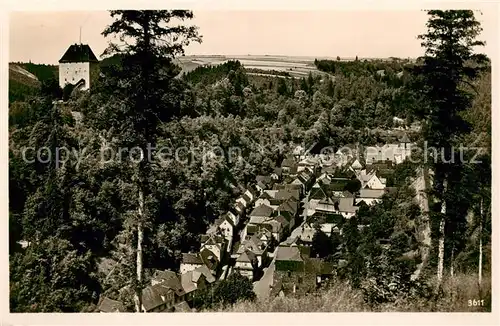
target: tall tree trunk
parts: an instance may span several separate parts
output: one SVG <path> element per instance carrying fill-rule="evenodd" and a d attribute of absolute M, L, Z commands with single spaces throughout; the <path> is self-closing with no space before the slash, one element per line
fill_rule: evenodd
<path fill-rule="evenodd" d="M 432 244 L 431 228 L 429 218 L 429 205 L 427 193 L 427 187 L 432 187 L 432 183 L 427 169 L 421 168 L 417 174 L 417 178 L 413 184 L 412 184 L 416 192 L 416 198 L 421 211 L 421 216 L 417 220 L 419 240 L 420 244 L 419 249 L 421 256 L 421 262 L 412 276 L 412 280 L 415 280 L 419 278 L 423 269 L 427 266 L 430 248 L 431 248 Z"/>
<path fill-rule="evenodd" d="M 441 205 L 441 214 L 442 214 L 439 227 L 438 250 L 438 255 L 437 278 L 437 284 L 438 288 L 440 288 L 442 281 L 444 266 L 445 241 L 445 223 L 446 205 L 446 201 L 443 197 Z M 443 182 L 443 195 L 446 195 L 447 183 L 446 178 Z"/>
<path fill-rule="evenodd" d="M 451 255 L 450 272 L 450 276 L 453 277 L 454 275 L 454 254 L 455 248 L 453 247 Z"/>
<path fill-rule="evenodd" d="M 482 243 L 483 223 L 483 200 L 481 197 L 480 206 L 480 217 L 479 236 L 479 250 L 478 277 L 478 282 L 481 287 L 482 279 L 482 262 L 483 258 L 482 247 Z"/>
<path fill-rule="evenodd" d="M 143 242 L 143 215 L 144 203 L 143 192 L 141 188 L 139 191 L 139 204 L 138 213 L 137 234 L 138 238 L 137 239 L 137 257 L 136 266 L 137 270 L 136 271 L 137 283 L 135 295 L 136 312 L 141 312 L 142 302 L 142 282 L 143 260 L 142 244 Z"/>

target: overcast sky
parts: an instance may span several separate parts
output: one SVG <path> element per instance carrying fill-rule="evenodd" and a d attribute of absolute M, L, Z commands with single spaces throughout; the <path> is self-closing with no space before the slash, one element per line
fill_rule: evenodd
<path fill-rule="evenodd" d="M 425 12 L 416 10 L 410 11 L 214 11 L 194 11 L 195 19 L 187 23 L 199 26 L 203 40 L 203 44 L 192 44 L 186 50 L 186 54 L 268 55 L 281 55 L 323 57 L 390 57 L 416 57 L 422 55 L 423 51 L 416 36 L 424 32 L 427 19 Z M 90 45 L 95 54 L 99 57 L 105 49 L 108 42 L 100 33 L 112 21 L 108 12 L 102 11 L 87 12 L 83 11 L 73 12 L 18 12 L 10 15 L 10 61 L 31 61 L 37 63 L 56 64 L 69 45 L 79 42 L 80 26 L 82 26 L 81 42 Z M 482 16 L 476 16 L 484 28 L 482 39 L 488 42 L 483 51 L 491 57 L 494 51 L 497 26 L 497 18 L 494 11 L 485 11 Z"/>

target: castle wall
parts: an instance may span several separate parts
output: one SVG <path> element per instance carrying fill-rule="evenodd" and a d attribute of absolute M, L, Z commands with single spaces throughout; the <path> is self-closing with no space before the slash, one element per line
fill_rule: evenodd
<path fill-rule="evenodd" d="M 88 89 L 90 86 L 90 62 L 73 62 L 71 63 L 59 63 L 59 84 L 62 89 L 67 84 L 76 84 L 79 80 L 84 79 L 86 84 L 81 89 Z"/>

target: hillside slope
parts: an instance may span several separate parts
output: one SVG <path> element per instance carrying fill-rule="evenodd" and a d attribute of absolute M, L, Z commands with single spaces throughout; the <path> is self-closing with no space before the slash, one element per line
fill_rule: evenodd
<path fill-rule="evenodd" d="M 353 288 L 347 283 L 337 281 L 328 288 L 317 293 L 304 296 L 292 297 L 276 297 L 268 299 L 258 300 L 254 302 L 245 301 L 237 303 L 233 306 L 217 310 L 217 312 L 371 312 L 484 312 L 491 311 L 491 281 L 490 274 L 486 277 L 480 291 L 477 281 L 477 274 L 461 274 L 444 279 L 442 298 L 399 298 L 396 302 L 384 303 L 375 306 L 371 306 L 364 302 L 362 290 Z M 484 299 L 484 306 L 468 306 L 470 298 L 479 298 Z"/>
<path fill-rule="evenodd" d="M 24 100 L 27 96 L 36 94 L 40 88 L 41 83 L 37 77 L 33 74 L 23 68 L 18 64 L 9 63 L 9 103 L 20 101 Z"/>

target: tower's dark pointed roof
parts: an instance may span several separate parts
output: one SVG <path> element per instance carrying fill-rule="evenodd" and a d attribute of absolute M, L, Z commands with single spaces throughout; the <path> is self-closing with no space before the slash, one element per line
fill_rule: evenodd
<path fill-rule="evenodd" d="M 67 50 L 63 56 L 59 61 L 59 63 L 78 62 L 98 62 L 98 59 L 92 51 L 89 45 L 85 44 L 72 44 Z"/>

